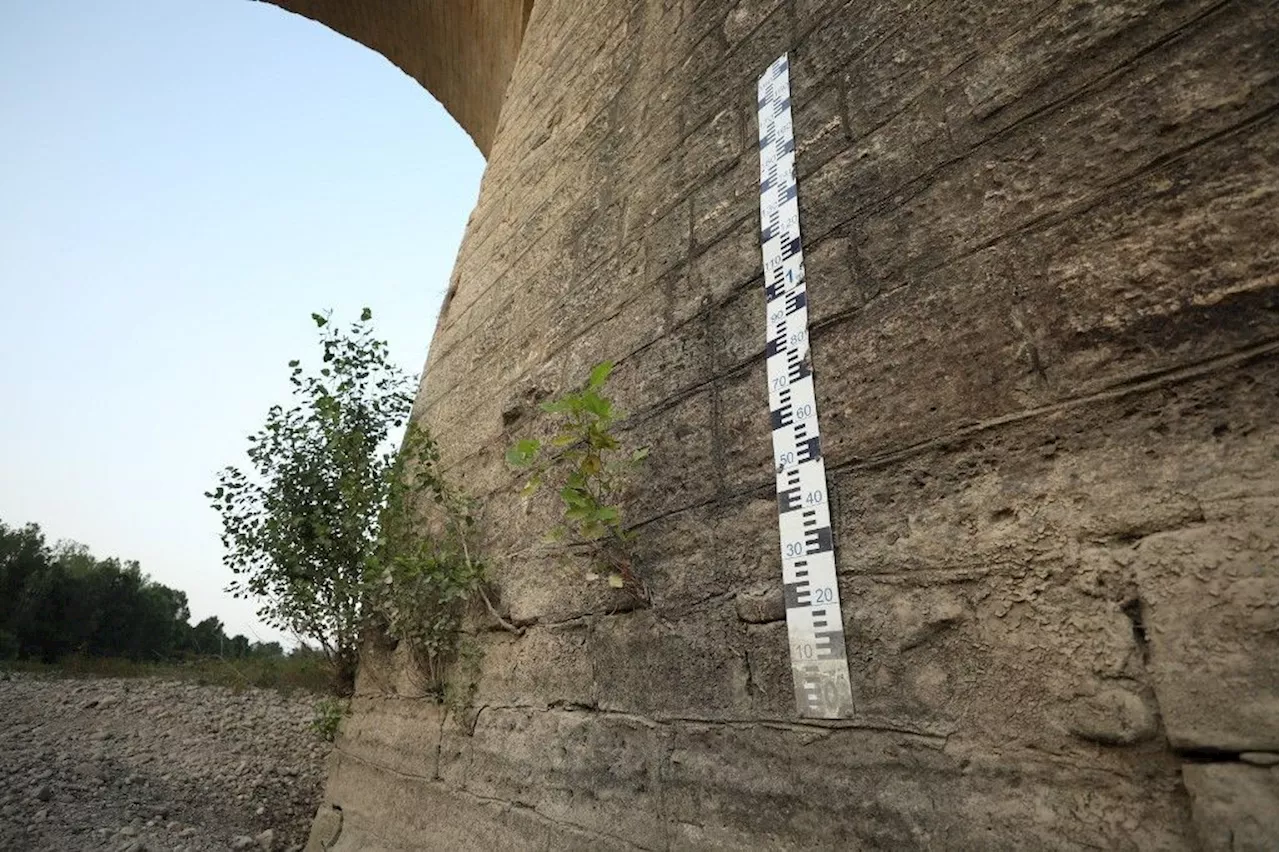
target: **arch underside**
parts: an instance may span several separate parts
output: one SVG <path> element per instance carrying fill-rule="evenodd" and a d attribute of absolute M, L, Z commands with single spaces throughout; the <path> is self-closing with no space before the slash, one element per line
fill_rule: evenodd
<path fill-rule="evenodd" d="M 354 3 L 349 0 L 263 0 L 282 9 L 313 20 L 380 53 L 434 95 L 476 143 L 482 154 L 488 156 L 506 89 L 518 52 L 532 0 L 392 0 L 380 3 Z"/>

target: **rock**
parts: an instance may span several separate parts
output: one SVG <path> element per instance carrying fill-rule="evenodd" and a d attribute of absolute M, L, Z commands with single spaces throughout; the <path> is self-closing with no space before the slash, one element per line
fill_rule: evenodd
<path fill-rule="evenodd" d="M 1268 635 L 1275 625 L 1275 571 L 1263 566 L 1276 563 L 1276 537 L 1274 531 L 1237 522 L 1199 524 L 1165 535 L 1148 537 L 1135 547 L 1133 565 L 1143 603 L 1144 630 L 1149 640 L 1150 672 L 1166 735 L 1172 748 L 1189 751 L 1248 752 L 1277 750 L 1276 644 Z"/>
<path fill-rule="evenodd" d="M 342 830 L 343 814 L 341 809 L 328 805 L 322 805 L 317 811 L 311 827 L 307 848 L 312 849 L 329 849 L 337 839 Z"/>
<path fill-rule="evenodd" d="M 234 850 L 246 850 L 251 848 L 256 844 L 252 837 L 245 835 L 234 836 L 231 842 L 231 848 Z"/>
<path fill-rule="evenodd" d="M 898 651 L 905 651 L 924 645 L 960 622 L 965 616 L 965 606 L 961 599 L 945 590 L 928 590 L 911 597 L 898 600 L 895 604 L 894 615 L 899 630 Z"/>
<path fill-rule="evenodd" d="M 275 841 L 275 834 L 273 829 L 267 829 L 254 836 L 255 841 L 263 852 L 273 852 Z"/>
<path fill-rule="evenodd" d="M 1280 756 L 1273 752 L 1245 752 L 1240 754 L 1240 759 L 1242 762 L 1258 766 L 1274 766 L 1280 763 Z"/>
<path fill-rule="evenodd" d="M 780 586 L 773 586 L 751 592 L 745 592 L 737 595 L 734 600 L 736 614 L 741 621 L 749 623 L 766 623 L 784 620 L 786 616 L 783 592 Z"/>
<path fill-rule="evenodd" d="M 1204 852 L 1251 852 L 1274 849 L 1277 832 L 1276 804 L 1277 784 L 1274 770 L 1238 763 L 1188 764 L 1182 766 L 1183 781 L 1191 798 L 1193 820 Z"/>
<path fill-rule="evenodd" d="M 1155 733 L 1156 728 L 1154 715 L 1140 695 L 1119 687 L 1105 687 L 1093 695 L 1079 699 L 1068 708 L 1067 727 L 1073 734 L 1087 740 L 1107 745 L 1130 745 L 1149 738 Z"/>
<path fill-rule="evenodd" d="M 286 849 L 304 840 L 320 790 L 320 770 L 326 752 L 317 752 L 307 725 L 314 711 L 312 696 L 285 699 L 274 693 L 251 691 L 238 696 L 223 688 L 138 680 L 124 690 L 104 679 L 91 684 L 20 677 L 0 687 L 0 850 L 48 849 L 169 850 L 180 844 L 195 852 L 226 848 L 230 835 L 250 838 L 244 848 L 254 852 L 262 847 L 263 820 L 252 815 L 260 802 L 273 802 L 259 812 L 273 819 L 270 849 Z M 111 712 L 109 731 L 100 705 L 105 697 L 122 713 Z M 211 725 L 225 710 L 235 724 Z M 70 802 L 72 807 L 59 811 L 40 802 Z M 297 766 L 298 781 L 287 770 Z"/>

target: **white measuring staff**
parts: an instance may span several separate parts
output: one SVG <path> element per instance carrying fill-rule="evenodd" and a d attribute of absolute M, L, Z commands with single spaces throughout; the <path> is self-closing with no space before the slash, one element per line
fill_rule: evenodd
<path fill-rule="evenodd" d="M 798 211 L 794 137 L 791 117 L 788 59 L 785 53 L 764 72 L 758 83 L 761 178 L 761 239 L 767 307 L 766 360 L 777 490 L 784 593 L 797 712 L 800 716 L 814 718 L 847 718 L 853 710 L 835 565 L 825 469 L 821 454 L 815 394 L 809 351 L 806 293 Z"/>

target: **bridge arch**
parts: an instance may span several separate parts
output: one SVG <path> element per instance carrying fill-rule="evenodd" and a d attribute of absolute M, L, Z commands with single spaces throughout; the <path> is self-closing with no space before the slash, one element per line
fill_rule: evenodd
<path fill-rule="evenodd" d="M 459 123 L 486 157 L 492 143 L 507 85 L 510 80 L 533 0 L 397 0 L 380 4 L 355 4 L 345 0 L 262 0 L 284 10 L 309 18 L 381 54 L 429 91 Z"/>

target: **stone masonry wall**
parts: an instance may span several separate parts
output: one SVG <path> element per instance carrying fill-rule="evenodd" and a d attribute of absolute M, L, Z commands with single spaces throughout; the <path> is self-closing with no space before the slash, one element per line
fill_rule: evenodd
<path fill-rule="evenodd" d="M 785 0 L 536 0 L 510 84 L 483 183 L 437 329 L 418 403 L 458 478 L 486 504 L 485 528 L 499 608 L 527 630 L 521 637 L 477 622 L 483 657 L 471 710 L 453 715 L 424 699 L 395 655 L 371 649 L 333 766 L 312 848 L 549 849 L 1273 849 L 1276 834 L 1277 576 L 1277 4 L 1252 0 Z M 838 723 L 795 718 L 783 615 L 764 366 L 764 311 L 758 239 L 755 77 L 789 50 L 816 375 L 856 714 Z M 593 362 L 613 358 L 627 441 L 652 446 L 648 472 L 630 505 L 653 607 L 629 611 L 622 594 L 582 580 L 583 568 L 537 547 L 555 506 L 520 507 L 504 448 L 539 428 L 535 402 L 581 382 Z"/>

